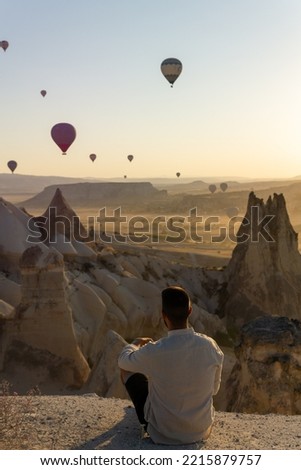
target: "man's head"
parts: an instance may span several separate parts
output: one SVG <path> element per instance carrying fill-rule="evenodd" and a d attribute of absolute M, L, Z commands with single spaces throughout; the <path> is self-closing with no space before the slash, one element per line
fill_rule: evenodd
<path fill-rule="evenodd" d="M 172 286 L 167 288 L 162 291 L 162 311 L 163 315 L 174 328 L 185 328 L 187 325 L 187 319 L 191 311 L 191 305 L 189 297 L 187 293 L 183 288 L 176 286 Z"/>

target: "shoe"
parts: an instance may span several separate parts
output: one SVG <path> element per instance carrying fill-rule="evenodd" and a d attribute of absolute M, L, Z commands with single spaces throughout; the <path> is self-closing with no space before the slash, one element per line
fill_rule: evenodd
<path fill-rule="evenodd" d="M 148 437 L 148 433 L 147 432 L 146 427 L 145 425 L 141 425 L 140 428 L 140 439 L 144 439 L 144 438 Z"/>

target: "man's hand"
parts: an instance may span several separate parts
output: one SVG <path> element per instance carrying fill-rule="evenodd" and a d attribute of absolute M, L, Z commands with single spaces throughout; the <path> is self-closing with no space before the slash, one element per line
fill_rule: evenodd
<path fill-rule="evenodd" d="M 149 342 L 153 341 L 153 339 L 148 337 L 138 337 L 133 340 L 131 344 L 133 344 L 139 347 L 140 347 L 148 343 Z"/>

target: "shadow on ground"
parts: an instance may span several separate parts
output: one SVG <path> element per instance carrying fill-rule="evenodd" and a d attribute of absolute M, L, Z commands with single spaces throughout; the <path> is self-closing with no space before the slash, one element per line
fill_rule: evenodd
<path fill-rule="evenodd" d="M 141 438 L 140 426 L 134 408 L 131 406 L 124 406 L 124 418 L 108 430 L 83 443 L 74 449 L 72 450 L 140 450 L 190 450 L 201 449 L 204 444 L 203 442 L 173 446 L 156 444 L 148 437 Z"/>

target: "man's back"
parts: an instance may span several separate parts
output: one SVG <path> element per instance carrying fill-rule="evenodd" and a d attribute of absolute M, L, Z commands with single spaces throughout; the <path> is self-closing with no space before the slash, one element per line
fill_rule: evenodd
<path fill-rule="evenodd" d="M 169 444 L 188 443 L 202 439 L 212 424 L 214 410 L 212 404 L 212 397 L 218 390 L 220 382 L 223 354 L 212 338 L 194 332 L 192 328 L 169 330 L 168 336 L 154 343 L 150 342 L 138 350 L 134 345 L 128 345 L 123 351 L 119 360 L 120 367 L 133 372 L 140 372 L 148 377 L 149 385 L 149 391 L 145 406 L 145 417 L 148 424 L 148 431 L 154 442 Z M 128 354 L 131 350 L 135 354 Z"/>

